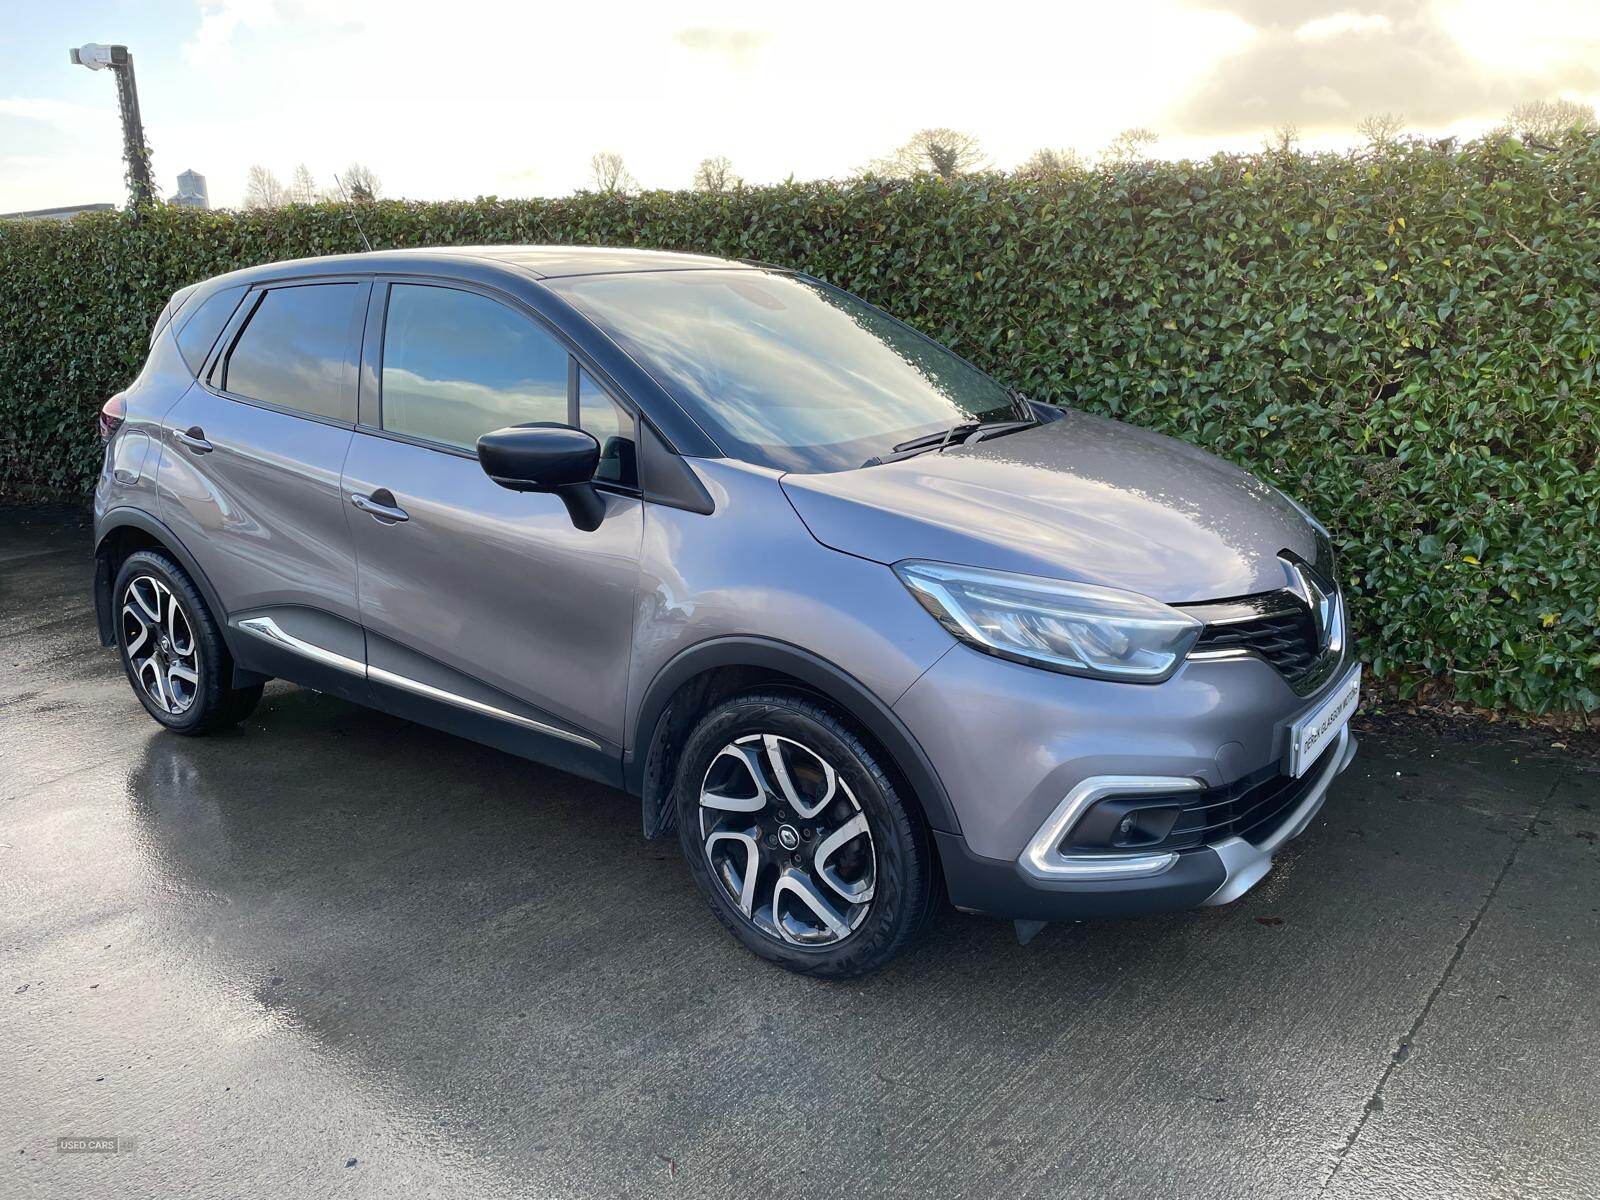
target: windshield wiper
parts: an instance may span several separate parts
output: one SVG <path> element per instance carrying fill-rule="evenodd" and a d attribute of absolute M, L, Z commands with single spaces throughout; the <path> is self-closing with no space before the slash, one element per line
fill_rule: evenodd
<path fill-rule="evenodd" d="M 972 444 L 1014 432 L 1035 427 L 1041 423 L 1037 418 L 1031 416 L 1024 419 L 986 422 L 977 430 L 962 438 L 962 444 Z"/>
<path fill-rule="evenodd" d="M 945 430 L 915 438 L 896 444 L 893 448 L 894 454 L 934 448 L 942 449 L 953 440 L 965 437 L 981 428 L 984 422 L 980 421 L 970 421 L 957 424 Z"/>
<path fill-rule="evenodd" d="M 874 455 L 862 464 L 863 468 L 901 460 L 929 450 L 942 449 L 951 439 L 975 432 L 983 422 L 973 421 L 955 425 L 945 430 L 921 436 L 896 444 L 889 453 Z"/>
<path fill-rule="evenodd" d="M 974 421 L 960 423 L 945 430 L 921 436 L 896 444 L 889 453 L 870 458 L 861 465 L 868 467 L 905 459 L 930 450 L 942 451 L 949 445 L 974 443 L 995 436 L 1031 427 L 1039 423 L 1035 418 L 1026 419 Z"/>

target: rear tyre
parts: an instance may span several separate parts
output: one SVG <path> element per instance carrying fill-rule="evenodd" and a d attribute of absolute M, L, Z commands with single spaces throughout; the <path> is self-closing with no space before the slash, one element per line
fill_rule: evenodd
<path fill-rule="evenodd" d="M 262 684 L 238 689 L 228 685 L 234 666 L 219 629 L 189 577 L 171 558 L 157 550 L 140 550 L 129 556 L 118 572 L 112 592 L 119 653 L 136 697 L 155 720 L 175 733 L 196 736 L 239 723 L 253 711 L 262 694 Z"/>
<path fill-rule="evenodd" d="M 680 844 L 696 883 L 721 922 L 751 951 L 793 972 L 828 978 L 849 978 L 881 970 L 913 940 L 929 918 L 934 898 L 934 861 L 923 820 L 872 749 L 827 707 L 803 696 L 760 692 L 728 700 L 704 715 L 683 747 L 675 787 Z"/>

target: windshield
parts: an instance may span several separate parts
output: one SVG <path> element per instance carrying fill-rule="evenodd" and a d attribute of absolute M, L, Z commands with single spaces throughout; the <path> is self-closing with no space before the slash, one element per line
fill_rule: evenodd
<path fill-rule="evenodd" d="M 1019 410 L 1010 393 L 993 379 L 904 324 L 839 290 L 783 275 L 749 270 L 695 270 L 568 277 L 546 281 L 637 359 L 728 455 L 786 471 L 825 472 L 860 467 L 867 458 L 891 452 L 897 444 L 969 421 L 1014 418 Z"/>

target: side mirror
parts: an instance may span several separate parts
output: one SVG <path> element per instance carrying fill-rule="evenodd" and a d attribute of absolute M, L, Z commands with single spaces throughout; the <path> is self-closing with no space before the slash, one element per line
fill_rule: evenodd
<path fill-rule="evenodd" d="M 476 441 L 481 468 L 496 483 L 510 490 L 553 493 L 563 501 L 575 526 L 586 531 L 596 529 L 604 515 L 604 502 L 591 483 L 600 458 L 600 445 L 590 433 L 563 424 L 533 423 L 499 429 L 483 435 Z"/>

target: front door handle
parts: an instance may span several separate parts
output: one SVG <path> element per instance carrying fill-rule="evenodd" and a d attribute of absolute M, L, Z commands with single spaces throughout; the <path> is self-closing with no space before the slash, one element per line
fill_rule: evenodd
<path fill-rule="evenodd" d="M 351 495 L 351 503 L 359 510 L 365 512 L 381 522 L 388 523 L 406 522 L 410 515 L 396 504 L 393 494 L 387 489 L 378 489 L 370 495 L 358 494 Z"/>
<path fill-rule="evenodd" d="M 213 448 L 212 444 L 206 439 L 202 427 L 194 426 L 187 431 L 179 432 L 175 435 L 177 441 L 196 454 L 203 454 L 211 452 Z"/>

